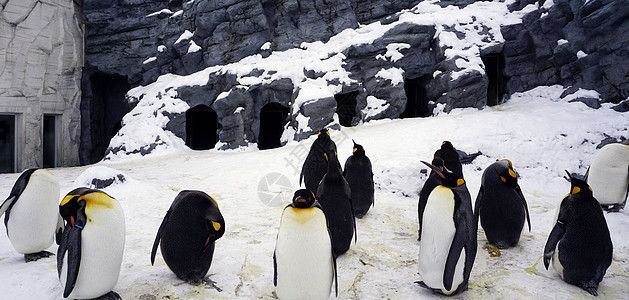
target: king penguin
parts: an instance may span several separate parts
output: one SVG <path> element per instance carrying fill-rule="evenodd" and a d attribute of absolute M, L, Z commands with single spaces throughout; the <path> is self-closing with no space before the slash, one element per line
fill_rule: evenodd
<path fill-rule="evenodd" d="M 276 294 L 279 299 L 329 299 L 333 279 L 336 283 L 336 257 L 333 252 L 331 238 L 325 213 L 311 191 L 302 189 L 295 192 L 292 203 L 285 207 L 282 214 L 273 258 L 274 266 L 274 284 L 276 288 Z M 336 288 L 338 295 L 338 282 Z"/>
<path fill-rule="evenodd" d="M 456 174 L 460 178 L 464 179 L 462 168 L 462 165 L 458 151 L 454 148 L 453 144 L 449 141 L 443 141 L 441 147 L 434 154 L 433 158 L 440 158 L 444 161 L 444 165 L 447 169 Z"/>
<path fill-rule="evenodd" d="M 422 161 L 434 171 L 441 179 L 441 184 L 434 188 L 427 200 L 421 230 L 422 239 L 420 246 L 418 259 L 419 265 L 419 273 L 422 279 L 421 285 L 441 294 L 450 295 L 456 294 L 467 289 L 469 278 L 477 250 L 477 227 L 472 212 L 471 197 L 463 179 L 446 168 L 442 171 L 437 167 Z"/>
<path fill-rule="evenodd" d="M 346 161 L 343 174 L 344 177 L 348 183 L 351 191 L 351 197 L 355 216 L 361 218 L 366 214 L 372 205 L 374 205 L 374 185 L 372 167 L 370 159 L 366 155 L 363 146 L 353 141 L 354 145 L 353 149 L 353 153 Z"/>
<path fill-rule="evenodd" d="M 5 215 L 4 221 L 7 234 L 15 250 L 24 255 L 26 262 L 34 261 L 40 258 L 47 257 L 54 254 L 44 250 L 52 245 L 55 234 L 60 235 L 63 227 L 63 223 L 58 210 L 60 191 L 59 181 L 55 175 L 44 169 L 28 169 L 21 174 L 14 185 L 8 197 L 0 207 L 0 216 Z"/>
<path fill-rule="evenodd" d="M 206 281 L 205 277 L 210 267 L 212 261 L 216 240 L 222 237 L 225 231 L 225 222 L 215 199 L 202 191 L 186 190 L 178 194 L 167 212 L 158 230 L 151 253 L 151 264 L 154 264 L 155 256 L 159 245 L 164 260 L 170 269 L 181 279 L 190 283 L 197 284 Z"/>
<path fill-rule="evenodd" d="M 344 253 L 350 248 L 352 237 L 355 233 L 356 226 L 351 197 L 351 191 L 349 185 L 343 176 L 340 164 L 335 151 L 330 150 L 326 153 L 324 153 L 324 157 L 328 162 L 327 172 L 323 177 L 317 191 L 316 196 L 324 211 L 328 220 L 330 230 L 332 238 L 332 242 L 335 255 L 340 255 Z"/>
<path fill-rule="evenodd" d="M 325 128 L 319 131 L 317 139 L 313 143 L 307 156 L 304 162 L 300 176 L 300 186 L 303 183 L 306 189 L 308 189 L 315 193 L 317 192 L 318 186 L 321 180 L 325 174 L 327 169 L 327 161 L 324 157 L 324 153 L 331 151 L 337 152 L 336 145 L 330 136 L 329 131 Z"/>
<path fill-rule="evenodd" d="M 561 200 L 557 221 L 549 235 L 544 250 L 544 264 L 547 270 L 551 261 L 554 268 L 561 276 L 565 282 L 575 285 L 596 296 L 599 285 L 612 261 L 613 248 L 609 230 L 600 205 L 593 195 L 591 187 L 584 181 L 573 177 L 567 171 L 571 184 L 570 193 Z"/>
<path fill-rule="evenodd" d="M 65 226 L 60 241 L 57 256 L 57 270 L 63 289 L 63 298 L 88 299 L 102 297 L 99 299 L 120 299 L 119 295 L 112 291 L 118 281 L 123 255 L 125 240 L 125 220 L 122 208 L 118 201 L 102 191 L 84 187 L 80 187 L 69 192 L 63 199 L 59 207 L 61 215 L 65 221 Z"/>
<path fill-rule="evenodd" d="M 431 171 L 428 178 L 425 182 L 420 192 L 418 203 L 418 222 L 419 226 L 418 233 L 418 241 L 421 241 L 421 227 L 423 219 L 423 216 L 427 200 L 434 188 L 441 185 L 442 180 L 433 169 Z M 436 167 L 439 172 L 444 172 L 444 160 L 438 157 L 434 157 L 432 162 L 432 166 Z"/>
<path fill-rule="evenodd" d="M 618 211 L 624 208 L 629 194 L 629 140 L 625 140 L 624 142 L 608 144 L 599 149 L 594 156 L 585 177 L 588 184 L 592 187 L 594 196 L 605 209 L 611 211 Z"/>
<path fill-rule="evenodd" d="M 504 159 L 493 163 L 487 167 L 483 173 L 481 180 L 481 186 L 478 195 L 476 199 L 474 213 L 476 223 L 480 218 L 480 222 L 485 232 L 488 242 L 500 248 L 505 248 L 512 247 L 518 244 L 525 220 L 527 221 L 529 231 L 531 230 L 530 219 L 526 200 L 517 182 L 518 176 L 510 160 Z"/>

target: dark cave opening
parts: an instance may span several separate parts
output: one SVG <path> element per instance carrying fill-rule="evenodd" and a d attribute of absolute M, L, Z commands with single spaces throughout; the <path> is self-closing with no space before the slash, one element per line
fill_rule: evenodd
<path fill-rule="evenodd" d="M 426 117 L 430 116 L 432 112 L 428 105 L 429 101 L 428 102 L 426 85 L 431 78 L 431 75 L 426 75 L 416 78 L 408 78 L 404 80 L 404 87 L 407 100 L 405 109 L 400 116 L 400 118 L 405 118 Z"/>
<path fill-rule="evenodd" d="M 262 107 L 260 114 L 260 122 L 258 140 L 258 148 L 261 150 L 277 148 L 281 146 L 281 137 L 289 115 L 289 108 L 278 103 L 270 103 Z"/>
<path fill-rule="evenodd" d="M 488 79 L 487 100 L 486 104 L 489 106 L 493 106 L 502 103 L 502 99 L 506 93 L 506 79 L 504 75 L 505 61 L 503 53 L 495 53 L 481 56 L 486 72 Z"/>
<path fill-rule="evenodd" d="M 218 141 L 218 131 L 220 128 L 217 113 L 209 107 L 205 105 L 198 105 L 186 111 L 186 145 L 194 150 L 208 150 L 214 148 L 214 147 Z"/>
<path fill-rule="evenodd" d="M 16 119 L 14 115 L 0 115 L 0 173 L 8 173 L 15 172 L 15 164 L 16 160 L 15 155 L 15 133 Z"/>
<path fill-rule="evenodd" d="M 43 168 L 52 168 L 57 166 L 57 150 L 56 152 L 57 145 L 57 141 L 56 134 L 57 130 L 56 125 L 57 116 L 53 115 L 44 115 L 43 124 Z"/>
<path fill-rule="evenodd" d="M 337 103 L 337 107 L 336 112 L 339 117 L 339 121 L 340 125 L 347 127 L 351 127 L 354 117 L 358 116 L 357 109 L 357 101 L 358 91 L 354 91 L 347 93 L 341 94 L 337 94 L 334 96 Z"/>

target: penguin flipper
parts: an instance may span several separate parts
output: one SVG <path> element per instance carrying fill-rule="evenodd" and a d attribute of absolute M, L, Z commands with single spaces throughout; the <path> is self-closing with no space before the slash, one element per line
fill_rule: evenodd
<path fill-rule="evenodd" d="M 17 200 L 17 197 L 15 196 L 9 196 L 2 204 L 0 207 L 0 217 L 6 212 L 8 217 L 10 210 L 10 209 L 15 201 Z M 6 226 L 6 221 L 5 224 Z"/>
<path fill-rule="evenodd" d="M 67 271 L 67 278 L 64 290 L 63 297 L 66 298 L 70 295 L 76 283 L 79 274 L 79 270 L 81 258 L 81 233 L 82 229 L 78 227 L 70 225 L 66 230 L 67 232 L 66 237 L 67 235 L 66 246 L 63 252 L 67 251 L 67 260 L 68 264 Z M 63 254 L 62 256 L 58 256 L 58 261 L 60 258 L 63 262 Z"/>
<path fill-rule="evenodd" d="M 528 225 L 529 231 L 530 233 L 531 229 L 530 215 L 528 207 L 527 202 L 519 185 L 516 185 L 516 191 L 520 197 L 525 210 L 526 218 Z"/>
<path fill-rule="evenodd" d="M 566 230 L 565 223 L 560 220 L 558 220 L 548 237 L 544 250 L 544 264 L 546 269 L 548 270 L 550 261 L 557 245 L 559 241 L 564 235 Z"/>
<path fill-rule="evenodd" d="M 55 240 L 58 246 L 59 245 L 60 245 L 62 239 L 64 227 L 64 221 L 60 214 L 58 214 L 58 218 L 57 227 L 55 233 Z"/>
<path fill-rule="evenodd" d="M 273 257 L 273 265 L 274 271 L 273 282 L 274 286 L 277 286 L 277 269 L 276 254 L 274 250 Z"/>
<path fill-rule="evenodd" d="M 452 285 L 455 271 L 456 271 L 456 265 L 459 260 L 461 253 L 462 252 L 466 242 L 466 235 L 465 231 L 461 228 L 457 227 L 446 261 L 444 272 L 444 279 L 443 277 L 444 288 L 448 291 L 452 289 Z"/>
<path fill-rule="evenodd" d="M 159 228 L 152 248 L 151 255 L 151 265 L 154 265 L 154 262 L 158 246 L 161 240 L 162 233 L 165 226 L 168 222 L 168 220 L 170 216 L 171 210 L 169 209 L 166 214 Z"/>
<path fill-rule="evenodd" d="M 474 217 L 474 221 L 475 219 L 476 224 L 478 224 L 480 216 L 480 210 L 481 210 L 484 193 L 484 188 L 481 184 L 481 186 L 475 202 L 474 213 L 473 211 Z"/>
<path fill-rule="evenodd" d="M 335 255 L 333 248 L 332 250 L 333 268 L 334 275 L 335 289 L 335 297 L 338 297 L 338 279 L 337 270 L 336 253 Z"/>

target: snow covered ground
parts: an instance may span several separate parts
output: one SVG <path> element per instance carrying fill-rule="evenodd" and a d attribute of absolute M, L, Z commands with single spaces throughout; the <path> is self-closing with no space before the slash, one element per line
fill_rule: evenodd
<path fill-rule="evenodd" d="M 476 198 L 483 169 L 497 159 L 510 158 L 521 177 L 519 181 L 530 207 L 532 231 L 523 234 L 518 247 L 502 250 L 502 256 L 492 258 L 481 248 L 486 241 L 482 228 L 478 234 L 479 251 L 472 271 L 468 290 L 454 297 L 458 299 L 583 299 L 592 297 L 579 288 L 563 282 L 554 270 L 546 271 L 540 260 L 548 234 L 552 228 L 556 205 L 570 189 L 563 170 L 584 174 L 599 142 L 606 137 L 629 137 L 629 113 L 617 113 L 605 105 L 596 111 L 582 104 L 558 100 L 563 87 L 546 87 L 515 95 L 504 104 L 479 110 L 459 109 L 432 118 L 375 121 L 356 127 L 332 132 L 342 164 L 351 153 L 353 139 L 364 146 L 373 164 L 377 189 L 375 205 L 363 219 L 357 220 L 358 240 L 347 253 L 338 259 L 339 299 L 416 299 L 437 296 L 413 283 L 418 280 L 417 195 L 426 177 L 419 160 L 430 161 L 435 151 L 445 139 L 467 153 L 482 152 L 464 171 L 472 199 Z M 126 216 L 126 246 L 119 280 L 115 290 L 125 299 L 193 299 L 210 298 L 231 299 L 274 298 L 272 255 L 282 209 L 298 185 L 299 171 L 314 137 L 301 142 L 292 142 L 281 148 L 263 151 L 250 147 L 231 151 L 174 149 L 145 157 L 104 162 L 97 164 L 123 172 L 129 180 L 109 187 L 104 190 L 120 201 Z M 150 265 L 151 247 L 161 220 L 177 193 L 185 189 L 199 189 L 207 192 L 217 200 L 226 222 L 226 234 L 217 241 L 213 263 L 208 274 L 221 291 L 205 286 L 193 286 L 179 280 L 167 267 L 159 253 L 154 267 Z M 0 287 L 2 299 L 60 299 L 62 292 L 56 273 L 56 256 L 25 264 L 22 255 L 14 251 L 6 235 L 0 234 Z M 629 299 L 629 210 L 618 213 L 606 214 L 614 245 L 613 262 L 599 288 L 600 299 Z M 51 169 L 60 181 L 63 195 L 100 171 L 84 167 Z M 0 174 L 0 198 L 5 199 L 19 174 Z M 58 246 L 54 245 L 47 250 L 56 253 Z"/>

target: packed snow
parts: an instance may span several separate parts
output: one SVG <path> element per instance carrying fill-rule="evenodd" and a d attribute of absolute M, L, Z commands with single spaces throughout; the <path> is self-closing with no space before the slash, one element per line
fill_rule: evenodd
<path fill-rule="evenodd" d="M 591 299 L 590 295 L 577 287 L 563 282 L 554 270 L 545 270 L 541 260 L 546 239 L 553 225 L 556 206 L 570 189 L 563 170 L 584 174 L 600 141 L 608 137 L 629 137 L 629 113 L 618 113 L 605 104 L 599 109 L 592 109 L 581 103 L 559 99 L 565 88 L 553 86 L 513 95 L 506 103 L 483 109 L 455 109 L 451 113 L 427 118 L 371 121 L 361 126 L 332 131 L 331 137 L 336 142 L 341 163 L 352 153 L 352 139 L 364 146 L 373 164 L 376 188 L 375 204 L 363 219 L 357 220 L 358 240 L 347 253 L 338 258 L 339 299 L 419 299 L 437 296 L 413 282 L 421 280 L 418 274 L 417 207 L 418 193 L 427 175 L 420 160 L 429 160 L 445 139 L 467 153 L 482 152 L 472 163 L 464 166 L 464 173 L 472 199 L 476 198 L 483 169 L 498 159 L 509 158 L 520 175 L 519 183 L 528 202 L 531 215 L 532 232 L 524 232 L 518 246 L 503 250 L 501 257 L 492 257 L 481 247 L 487 242 L 481 228 L 478 233 L 479 249 L 471 275 L 468 290 L 454 297 L 458 299 Z M 91 166 L 51 169 L 61 182 L 61 197 L 75 187 L 86 183 L 89 177 L 106 177 L 110 174 L 122 173 L 128 179 L 103 189 L 121 202 L 126 218 L 126 244 L 119 281 L 114 290 L 125 299 L 199 299 L 212 298 L 231 299 L 274 298 L 272 257 L 282 209 L 297 188 L 301 167 L 313 138 L 299 142 L 292 142 L 281 148 L 259 151 L 254 146 L 228 151 L 193 151 L 182 147 L 144 157 L 132 156 Z M 208 274 L 219 289 L 204 285 L 194 286 L 181 281 L 167 268 L 159 252 L 154 267 L 150 263 L 151 246 L 160 223 L 175 196 L 183 189 L 197 189 L 207 192 L 217 200 L 226 223 L 226 234 L 217 241 L 213 262 Z M 13 249 L 6 235 L 0 235 L 0 287 L 3 299 L 61 299 L 62 290 L 57 277 L 55 256 L 28 263 Z M 601 299 L 629 299 L 629 242 L 626 234 L 629 229 L 629 210 L 605 214 L 614 245 L 613 262 L 598 290 Z M 1 196 L 6 198 L 19 174 L 0 174 Z M 54 244 L 48 250 L 56 254 L 57 248 Z"/>

